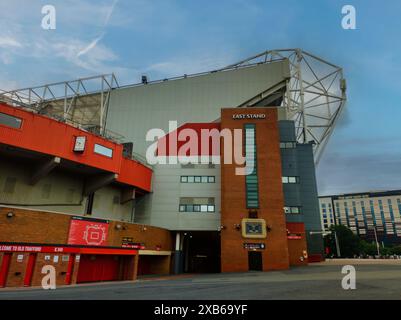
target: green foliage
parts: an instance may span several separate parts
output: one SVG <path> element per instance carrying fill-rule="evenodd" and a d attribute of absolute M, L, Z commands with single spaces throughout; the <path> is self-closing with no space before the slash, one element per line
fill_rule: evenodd
<path fill-rule="evenodd" d="M 377 246 L 374 242 L 370 243 L 363 240 L 361 240 L 360 243 L 360 254 L 362 255 L 373 256 L 377 255 Z"/>
<path fill-rule="evenodd" d="M 342 225 L 333 225 L 330 227 L 330 231 L 334 231 L 337 235 L 338 242 L 340 247 L 341 257 L 346 258 L 352 258 L 356 255 L 359 255 L 361 252 L 361 239 L 356 235 L 348 228 Z M 335 241 L 334 232 L 326 236 L 326 246 L 328 246 L 333 253 L 337 254 L 336 245 Z"/>
<path fill-rule="evenodd" d="M 365 241 L 361 239 L 356 235 L 347 227 L 343 225 L 333 225 L 329 228 L 332 233 L 324 237 L 325 247 L 329 248 L 332 255 L 337 256 L 336 246 L 334 233 L 333 230 L 337 235 L 342 259 L 343 258 L 352 258 L 355 256 L 375 256 L 378 254 L 377 250 L 377 246 L 375 242 L 370 243 Z M 380 245 L 380 256 L 401 255 L 401 245 L 391 246 L 393 245 L 387 245 L 384 247 Z"/>

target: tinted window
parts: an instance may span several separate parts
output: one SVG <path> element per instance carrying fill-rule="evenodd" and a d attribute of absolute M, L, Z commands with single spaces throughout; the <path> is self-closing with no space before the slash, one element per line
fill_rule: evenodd
<path fill-rule="evenodd" d="M 17 128 L 17 129 L 21 128 L 22 123 L 22 119 L 6 114 L 2 113 L 0 113 L 0 125 L 4 125 L 13 128 Z"/>
<path fill-rule="evenodd" d="M 104 146 L 97 144 L 95 144 L 94 148 L 94 152 L 98 154 L 100 154 L 110 158 L 112 158 L 113 154 L 113 150 Z"/>

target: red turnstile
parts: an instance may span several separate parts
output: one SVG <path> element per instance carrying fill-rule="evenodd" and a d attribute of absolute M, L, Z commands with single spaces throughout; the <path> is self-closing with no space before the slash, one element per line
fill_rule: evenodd
<path fill-rule="evenodd" d="M 24 286 L 29 286 L 31 285 L 33 273 L 35 265 L 37 253 L 30 253 L 29 256 L 25 274 L 24 281 Z"/>
<path fill-rule="evenodd" d="M 11 259 L 12 255 L 12 253 L 4 253 L 0 269 L 0 287 L 5 287 L 7 281 L 7 277 Z"/>

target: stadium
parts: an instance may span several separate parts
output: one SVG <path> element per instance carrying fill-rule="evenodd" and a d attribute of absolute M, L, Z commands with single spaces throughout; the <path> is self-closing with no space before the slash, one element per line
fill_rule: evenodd
<path fill-rule="evenodd" d="M 325 259 L 315 170 L 345 105 L 346 99 L 346 84 L 341 67 L 300 49 L 282 49 L 267 51 L 217 70 L 153 81 L 144 74 L 139 84 L 121 86 L 114 74 L 103 75 L 15 90 L 0 93 L 0 286 L 40 286 L 42 265 L 56 266 L 58 285 L 100 281 L 133 280 L 139 275 L 181 273 L 266 271 L 286 269 L 294 265 L 303 265 Z M 160 142 L 165 139 L 171 147 L 171 137 L 179 135 L 189 129 L 196 133 L 206 129 L 234 132 L 241 129 L 244 133 L 241 144 L 245 153 L 246 163 L 253 163 L 253 170 L 247 175 L 236 175 L 236 165 L 224 163 L 223 147 L 229 143 L 224 138 L 219 148 L 195 148 L 186 163 L 149 163 L 147 154 L 152 142 L 147 137 L 148 132 L 156 128 L 167 134 L 156 142 L 158 158 L 178 159 L 177 148 L 162 148 Z M 169 124 L 172 120 L 178 124 L 174 129 Z M 180 147 L 185 139 L 177 142 Z"/>

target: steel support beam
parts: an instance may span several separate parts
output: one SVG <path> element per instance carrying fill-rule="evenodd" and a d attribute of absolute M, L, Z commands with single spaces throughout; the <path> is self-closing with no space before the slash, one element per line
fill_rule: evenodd
<path fill-rule="evenodd" d="M 36 168 L 36 169 L 32 175 L 29 182 L 30 185 L 34 185 L 39 181 L 46 176 L 55 168 L 59 165 L 61 161 L 61 157 L 54 157 L 46 161 Z"/>
<path fill-rule="evenodd" d="M 124 204 L 130 201 L 135 200 L 136 194 L 136 189 L 134 188 L 125 188 L 121 190 L 120 203 L 120 204 Z"/>
<path fill-rule="evenodd" d="M 92 177 L 86 180 L 83 196 L 87 196 L 93 193 L 101 188 L 106 186 L 110 184 L 115 181 L 118 177 L 118 174 L 112 173 L 107 173 L 103 174 L 99 174 Z"/>

